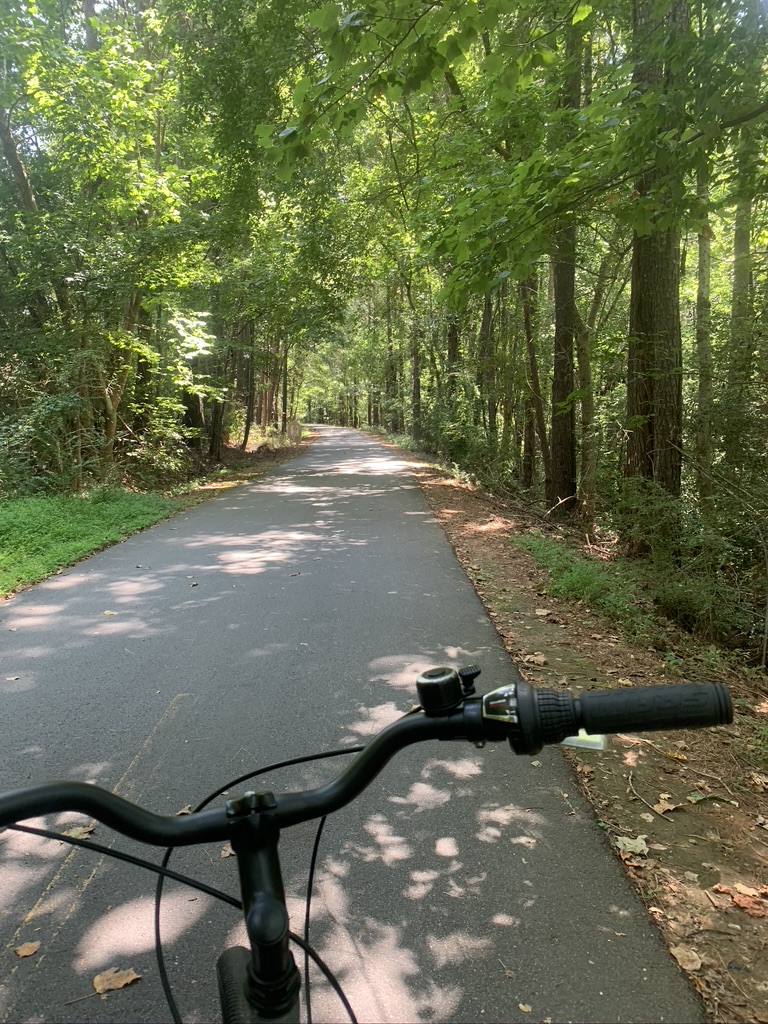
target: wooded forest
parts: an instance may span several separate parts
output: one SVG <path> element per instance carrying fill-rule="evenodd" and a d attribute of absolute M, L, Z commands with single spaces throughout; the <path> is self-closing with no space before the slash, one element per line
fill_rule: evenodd
<path fill-rule="evenodd" d="M 768 91 L 766 77 L 768 10 L 762 0 L 518 0 L 371 0 L 357 8 L 308 0 L 5 0 L 0 15 L 3 56 L 0 106 L 0 492 L 8 496 L 118 484 L 157 489 L 192 472 L 202 453 L 215 462 L 225 444 L 243 446 L 294 419 L 387 430 L 493 488 L 595 536 L 615 537 L 618 549 L 655 573 L 654 603 L 687 629 L 765 664 L 768 633 Z"/>

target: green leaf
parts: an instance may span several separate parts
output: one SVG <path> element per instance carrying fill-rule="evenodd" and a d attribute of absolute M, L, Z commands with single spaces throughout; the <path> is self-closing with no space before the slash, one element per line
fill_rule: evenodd
<path fill-rule="evenodd" d="M 591 14 L 593 9 L 590 4 L 580 3 L 572 17 L 572 24 L 576 24 L 586 19 Z"/>
<path fill-rule="evenodd" d="M 339 9 L 337 3 L 329 3 L 308 15 L 306 19 L 307 24 L 324 32 L 326 32 L 337 28 L 339 23 Z"/>
<path fill-rule="evenodd" d="M 294 89 L 293 96 L 293 102 L 296 107 L 300 107 L 307 93 L 313 84 L 311 80 L 307 75 L 299 81 Z"/>
<path fill-rule="evenodd" d="M 340 24 L 340 28 L 342 31 L 348 28 L 357 28 L 365 26 L 365 12 L 357 10 L 349 13 L 342 18 Z"/>

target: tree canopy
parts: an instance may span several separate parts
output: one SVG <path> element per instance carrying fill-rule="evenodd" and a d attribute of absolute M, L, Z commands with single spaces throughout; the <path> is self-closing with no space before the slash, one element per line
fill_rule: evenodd
<path fill-rule="evenodd" d="M 225 443 L 248 445 L 256 431 L 281 430 L 293 418 L 379 428 L 403 435 L 502 492 L 539 504 L 549 517 L 578 521 L 586 532 L 610 531 L 669 582 L 656 596 L 663 609 L 691 628 L 765 656 L 765 597 L 768 586 L 768 404 L 768 267 L 766 259 L 766 15 L 758 0 L 617 0 L 607 3 L 482 0 L 373 0 L 358 7 L 299 0 L 9 2 L 0 14 L 4 64 L 0 95 L 0 473 L 5 493 L 78 489 L 113 480 L 154 487 L 184 474 L 203 452 L 216 460 Z"/>

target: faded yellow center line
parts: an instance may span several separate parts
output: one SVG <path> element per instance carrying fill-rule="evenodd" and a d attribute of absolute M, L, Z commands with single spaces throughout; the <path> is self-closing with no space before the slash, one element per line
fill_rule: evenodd
<path fill-rule="evenodd" d="M 7 951 L 13 950 L 19 942 L 22 933 L 30 921 L 43 914 L 43 906 L 53 892 L 60 883 L 78 851 L 79 847 L 72 847 L 57 870 L 5 947 Z M 182 693 L 176 695 L 148 734 L 123 774 L 111 791 L 119 796 L 132 773 L 145 755 L 157 734 L 175 715 L 184 699 L 191 695 Z M 55 940 L 81 901 L 86 890 L 104 863 L 105 855 L 101 855 L 91 872 L 76 888 L 72 899 L 54 930 L 49 935 L 48 942 Z M 37 970 L 45 958 L 45 948 L 43 945 L 39 956 L 35 957 L 33 971 Z M 21 965 L 20 959 L 7 973 L 8 980 L 14 975 Z M 27 972 L 31 965 L 26 965 Z"/>

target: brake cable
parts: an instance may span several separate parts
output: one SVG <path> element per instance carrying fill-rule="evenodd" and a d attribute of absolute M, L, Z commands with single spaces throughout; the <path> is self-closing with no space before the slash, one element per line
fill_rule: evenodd
<path fill-rule="evenodd" d="M 310 905 L 317 854 L 325 817 L 319 823 L 311 860 L 308 881 L 304 936 L 303 940 L 293 933 L 289 933 L 290 939 L 302 948 L 305 955 L 305 996 L 309 1024 L 312 1024 L 309 988 L 309 958 L 312 958 L 338 996 L 352 1024 L 357 1024 L 357 1020 L 349 1002 L 333 972 L 327 966 L 308 941 Z M 155 893 L 154 918 L 155 952 L 161 984 L 174 1024 L 183 1024 L 169 980 L 163 951 L 160 927 L 160 910 L 165 878 L 168 864 L 175 848 L 170 846 L 165 852 L 161 865 L 163 870 L 159 871 Z M 204 799 L 191 813 L 197 813 L 206 808 L 214 799 L 240 784 L 272 771 L 291 766 L 359 752 L 365 748 L 361 745 L 355 745 L 317 754 L 301 756 L 272 764 L 247 773 L 223 785 Z"/>

